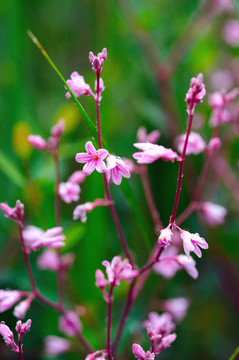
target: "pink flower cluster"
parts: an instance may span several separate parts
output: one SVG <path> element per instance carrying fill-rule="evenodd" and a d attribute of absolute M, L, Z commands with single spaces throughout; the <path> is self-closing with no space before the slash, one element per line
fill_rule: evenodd
<path fill-rule="evenodd" d="M 190 87 L 186 95 L 186 99 L 185 100 L 187 104 L 187 110 L 189 114 L 193 114 L 195 107 L 198 103 L 202 102 L 202 101 L 206 94 L 205 86 L 203 82 L 203 76 L 200 72 L 196 78 L 194 77 L 193 76 L 190 83 Z"/>
<path fill-rule="evenodd" d="M 48 138 L 48 142 L 44 140 L 41 136 L 37 135 L 29 135 L 28 138 L 29 143 L 34 147 L 40 150 L 45 150 L 50 152 L 54 155 L 56 150 L 59 145 L 60 139 L 65 129 L 65 123 L 64 119 L 59 119 L 59 120 L 56 125 L 53 126 L 51 130 L 51 136 Z"/>
<path fill-rule="evenodd" d="M 232 92 L 226 93 L 223 91 L 219 92 L 215 92 L 209 95 L 209 104 L 212 108 L 212 114 L 210 120 L 210 124 L 213 128 L 222 124 L 231 122 L 234 120 L 233 111 L 229 111 L 228 108 L 228 104 L 232 103 L 237 97 L 239 94 L 239 89 L 237 88 L 236 88 L 231 91 Z"/>
<path fill-rule="evenodd" d="M 68 253 L 60 256 L 57 252 L 51 249 L 45 249 L 42 253 L 38 258 L 37 261 L 38 267 L 42 270 L 49 270 L 54 272 L 58 272 L 59 270 L 63 270 L 65 271 L 69 269 L 72 265 L 74 261 L 74 254 Z"/>
<path fill-rule="evenodd" d="M 83 168 L 83 172 L 87 175 L 90 175 L 95 169 L 100 173 L 105 173 L 108 181 L 112 180 L 115 184 L 119 185 L 122 180 L 122 176 L 128 178 L 130 177 L 130 173 L 128 167 L 121 158 L 117 157 L 113 155 L 109 154 L 107 150 L 103 149 L 96 150 L 91 141 L 88 141 L 85 146 L 87 153 L 76 153 L 76 161 L 80 163 L 86 163 Z M 103 160 L 107 157 L 107 167 Z"/>
<path fill-rule="evenodd" d="M 8 346 L 15 352 L 19 353 L 21 352 L 22 354 L 22 348 L 17 345 L 14 340 L 14 336 L 13 333 L 7 325 L 6 326 L 4 322 L 1 322 L 0 325 L 0 334 L 2 335 L 5 342 L 7 346 Z M 20 343 L 24 335 L 30 330 L 31 324 L 31 319 L 28 319 L 26 323 L 22 323 L 20 319 L 16 324 L 16 325 L 15 329 L 18 334 L 18 339 Z"/>
<path fill-rule="evenodd" d="M 102 52 L 98 53 L 96 57 L 93 53 L 94 52 L 90 52 L 89 55 L 89 59 L 91 66 L 92 64 L 92 68 L 96 73 L 100 73 L 102 69 L 104 63 L 107 58 L 107 49 L 105 48 L 103 48 Z"/>

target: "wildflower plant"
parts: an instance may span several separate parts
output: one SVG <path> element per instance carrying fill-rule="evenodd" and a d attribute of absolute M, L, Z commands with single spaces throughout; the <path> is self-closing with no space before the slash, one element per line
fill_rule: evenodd
<path fill-rule="evenodd" d="M 31 329 L 31 319 L 22 324 L 33 302 L 37 301 L 54 310 L 58 315 L 58 329 L 65 337 L 49 334 L 45 340 L 45 352 L 49 355 L 56 355 L 75 350 L 74 338 L 78 340 L 81 346 L 80 352 L 88 360 L 117 358 L 117 352 L 132 309 L 151 272 L 170 280 L 179 271 L 183 271 L 196 280 L 200 274 L 196 266 L 210 245 L 210 238 L 204 239 L 204 235 L 198 233 L 185 222 L 194 211 L 200 213 L 210 227 L 215 227 L 224 223 L 227 210 L 222 206 L 202 197 L 202 191 L 212 159 L 222 146 L 220 138 L 220 127 L 232 121 L 229 106 L 234 103 L 239 94 L 238 89 L 210 94 L 209 101 L 212 111 L 209 125 L 213 128 L 211 135 L 207 140 L 191 129 L 196 111 L 205 100 L 206 90 L 202 73 L 192 77 L 188 91 L 185 95 L 187 123 L 185 134 L 177 134 L 172 141 L 172 148 L 163 145 L 158 128 L 148 134 L 145 128 L 139 127 L 137 134 L 137 142 L 132 144 L 132 159 L 124 158 L 126 154 L 115 154 L 113 145 L 103 139 L 100 106 L 105 89 L 103 72 L 107 64 L 107 49 L 103 48 L 101 52 L 96 55 L 89 53 L 90 66 L 95 74 L 94 90 L 77 71 L 73 71 L 69 80 L 65 81 L 61 74 L 56 70 L 64 82 L 67 102 L 73 100 L 86 122 L 93 137 L 80 146 L 75 156 L 75 170 L 63 180 L 60 166 L 62 137 L 65 129 L 64 119 L 60 119 L 51 129 L 47 140 L 36 134 L 27 137 L 30 145 L 53 159 L 55 168 L 55 226 L 43 229 L 29 223 L 23 203 L 17 199 L 15 206 L 2 202 L 0 207 L 6 218 L 15 222 L 18 229 L 19 241 L 29 280 L 29 291 L 13 289 L 0 289 L 0 313 L 14 307 L 13 314 L 18 320 L 16 327 L 19 343 L 15 342 L 13 333 L 5 323 L 0 323 L 0 332 L 6 344 L 23 359 L 22 337 Z M 101 211 L 103 207 L 108 209 L 116 231 L 114 238 L 120 245 L 121 250 L 109 259 L 99 259 L 99 266 L 95 269 L 95 285 L 101 294 L 105 308 L 106 324 L 100 324 L 104 338 L 100 347 L 96 349 L 91 337 L 84 332 L 84 319 L 79 305 L 67 299 L 70 274 L 70 270 L 76 258 L 75 254 L 61 251 L 67 246 L 67 238 L 61 214 L 62 201 L 70 208 L 71 203 L 76 203 L 72 212 L 70 220 L 85 224 L 92 211 Z M 150 310 L 141 321 L 139 333 L 148 339 L 147 348 L 142 339 L 137 340 L 137 332 L 130 337 L 132 353 L 138 360 L 153 360 L 177 341 L 177 324 L 186 316 L 190 301 L 181 294 L 180 298 L 160 299 L 158 309 L 161 313 Z M 144 219 L 128 179 L 133 183 L 135 176 L 141 178 L 149 213 L 154 226 L 149 253 L 143 265 L 138 262 L 138 249 L 132 249 L 119 215 L 115 200 L 112 195 L 112 186 L 121 186 L 125 191 L 137 221 Z M 172 206 L 167 222 L 163 222 L 158 210 L 148 174 L 148 166 L 153 163 L 159 168 L 163 161 L 178 168 L 178 175 L 175 179 L 175 194 L 171 194 Z M 179 206 L 184 173 L 184 167 L 189 155 L 204 154 L 205 160 L 189 204 L 183 212 L 179 213 Z M 57 279 L 57 300 L 53 301 L 42 293 L 36 279 L 30 259 L 37 252 L 37 265 L 39 269 L 56 273 Z M 102 184 L 104 195 L 82 202 L 81 197 L 85 200 L 84 191 L 89 177 L 96 175 Z M 117 294 L 124 281 L 127 285 L 127 292 L 120 315 L 115 322 L 114 312 Z M 92 122 L 78 100 L 82 96 L 89 96 L 89 101 L 93 101 L 96 111 L 96 121 Z M 51 60 L 34 35 L 29 35 L 51 64 Z"/>

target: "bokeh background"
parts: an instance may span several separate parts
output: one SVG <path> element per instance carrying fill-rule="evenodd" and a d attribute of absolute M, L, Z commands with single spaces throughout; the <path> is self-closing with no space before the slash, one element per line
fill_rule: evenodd
<path fill-rule="evenodd" d="M 73 102 L 65 99 L 64 85 L 26 34 L 27 28 L 32 30 L 67 79 L 74 70 L 78 71 L 93 88 L 95 79 L 88 61 L 89 50 L 97 53 L 106 47 L 109 54 L 102 73 L 106 89 L 101 103 L 103 136 L 117 155 L 131 158 L 138 127 L 145 126 L 149 132 L 158 128 L 161 132 L 160 144 L 171 147 L 174 136 L 186 130 L 185 96 L 191 77 L 202 71 L 208 93 L 223 88 L 227 90 L 239 85 L 239 71 L 238 42 L 230 43 L 225 34 L 225 26 L 229 20 L 238 20 L 238 15 L 229 1 L 151 0 L 73 0 L 29 1 L 8 0 L 0 3 L 0 118 L 1 123 L 0 142 L 0 200 L 13 206 L 18 198 L 26 205 L 25 223 L 46 229 L 54 226 L 54 164 L 48 155 L 32 149 L 27 141 L 28 134 L 35 133 L 47 138 L 51 127 L 61 116 L 67 121 L 60 152 L 62 180 L 66 181 L 71 172 L 80 168 L 74 160 L 75 153 L 83 151 L 85 141 L 92 139 L 88 129 Z M 146 333 L 140 326 L 150 310 L 160 311 L 160 300 L 178 296 L 187 296 L 191 303 L 187 318 L 176 328 L 177 340 L 171 347 L 160 355 L 160 359 L 209 360 L 227 360 L 239 343 L 239 281 L 238 277 L 239 241 L 238 203 L 239 199 L 239 151 L 238 128 L 235 124 L 222 127 L 223 149 L 221 153 L 232 173 L 219 177 L 214 165 L 210 171 L 202 198 L 225 206 L 228 210 L 227 223 L 212 230 L 197 213 L 192 215 L 183 226 L 192 232 L 199 232 L 208 242 L 210 246 L 197 265 L 200 275 L 196 281 L 181 271 L 170 282 L 155 274 L 150 276 L 131 313 L 120 347 L 118 358 L 134 358 L 130 348 L 136 339 L 146 349 L 148 345 Z M 83 306 L 85 310 L 82 316 L 83 332 L 96 348 L 104 349 L 106 308 L 100 292 L 94 285 L 96 268 L 101 268 L 102 261 L 122 252 L 108 209 L 100 208 L 95 210 L 84 225 L 71 219 L 74 206 L 62 203 L 62 222 L 67 238 L 65 252 L 72 251 L 77 258 L 72 269 L 66 299 L 69 305 L 73 302 Z M 1 215 L 0 288 L 31 290 L 24 265 L 16 226 Z M 52 334 L 60 335 L 58 328 L 58 315 L 35 301 L 26 317 L 32 319 L 32 330 L 24 340 L 24 359 L 48 359 L 43 350 L 44 336 Z M 163 221 L 167 224 L 173 204 L 177 178 L 177 165 L 158 161 L 148 167 L 156 203 Z M 128 204 L 120 187 L 112 186 L 112 193 L 129 245 L 138 264 L 143 266 L 149 252 Z M 201 156 L 189 156 L 186 166 L 179 212 L 188 204 L 205 157 Z M 42 293 L 56 301 L 55 274 L 45 271 L 39 271 L 35 265 L 37 254 L 31 254 L 31 261 L 36 279 Z M 92 174 L 82 186 L 81 202 L 91 201 L 105 194 L 100 174 Z M 138 199 L 140 209 L 144 211 L 149 229 L 148 237 L 152 248 L 156 239 L 139 178 L 133 174 L 130 183 Z M 194 128 L 208 141 L 213 131 L 207 123 L 211 112 L 206 99 L 198 108 Z M 128 286 L 124 283 L 116 292 L 113 313 L 113 334 L 121 312 Z M 79 99 L 94 122 L 95 120 L 95 105 L 89 97 Z M 16 355 L 0 340 L 0 359 L 17 359 Z M 10 310 L 0 316 L 13 329 L 15 320 Z M 85 357 L 73 352 L 55 358 L 72 360 Z"/>

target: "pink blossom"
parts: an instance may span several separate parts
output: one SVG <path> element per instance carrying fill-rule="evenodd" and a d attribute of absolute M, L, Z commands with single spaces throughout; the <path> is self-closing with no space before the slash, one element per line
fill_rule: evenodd
<path fill-rule="evenodd" d="M 101 95 L 101 94 L 105 89 L 104 83 L 102 78 L 100 78 L 99 81 L 99 90 L 98 88 L 99 96 Z M 97 93 L 97 78 L 95 81 L 95 90 Z M 101 96 L 100 99 L 98 100 L 101 100 Z"/>
<path fill-rule="evenodd" d="M 107 49 L 105 48 L 103 48 L 102 52 L 97 54 L 97 56 L 94 55 L 93 52 L 89 52 L 89 59 L 90 63 L 92 66 L 92 68 L 96 73 L 101 71 L 104 63 L 107 57 Z"/>
<path fill-rule="evenodd" d="M 128 167 L 120 157 L 117 157 L 113 155 L 109 155 L 107 158 L 107 170 L 106 175 L 108 183 L 111 179 L 116 185 L 119 185 L 120 184 L 122 180 L 122 176 L 126 178 L 128 178 L 130 177 L 130 173 Z"/>
<path fill-rule="evenodd" d="M 187 104 L 187 110 L 189 113 L 193 112 L 196 105 L 197 104 L 203 101 L 204 96 L 205 98 L 206 93 L 205 86 L 203 82 L 203 76 L 200 72 L 196 78 L 194 77 L 191 78 L 190 87 L 186 95 L 186 99 L 185 100 Z"/>
<path fill-rule="evenodd" d="M 70 182 L 66 182 L 64 183 L 60 183 L 58 189 L 58 193 L 63 201 L 67 203 L 75 202 L 79 200 L 80 196 L 79 195 L 81 191 L 80 186 L 77 184 L 75 184 Z"/>
<path fill-rule="evenodd" d="M 148 314 L 149 320 L 144 321 L 143 325 L 145 325 L 143 326 L 150 329 L 150 330 L 162 335 L 163 336 L 165 336 L 169 334 L 175 329 L 175 325 L 172 320 L 172 315 L 166 312 L 160 315 L 155 312 L 151 312 Z"/>
<path fill-rule="evenodd" d="M 67 80 L 66 82 L 69 87 L 73 93 L 76 97 L 80 97 L 82 95 L 92 95 L 92 92 L 89 85 L 85 83 L 84 77 L 80 75 L 79 75 L 77 71 L 74 71 L 71 75 L 71 80 Z M 71 96 L 71 95 L 68 91 L 65 96 L 68 100 Z"/>
<path fill-rule="evenodd" d="M 145 352 L 141 346 L 137 344 L 133 344 L 132 349 L 132 351 L 137 359 L 140 360 L 154 360 L 155 356 L 155 354 L 150 352 L 150 351 Z"/>
<path fill-rule="evenodd" d="M 75 312 L 71 311 L 67 311 L 66 313 L 59 318 L 59 330 L 69 336 L 74 336 L 78 334 L 81 330 L 81 323 L 78 316 Z"/>
<path fill-rule="evenodd" d="M 191 234 L 190 232 L 186 231 L 183 230 L 181 233 L 181 237 L 183 241 L 183 245 L 185 253 L 188 257 L 190 256 L 190 252 L 194 252 L 198 257 L 201 257 L 202 255 L 201 251 L 199 248 L 199 246 L 204 249 L 208 249 L 208 245 L 206 241 L 196 233 L 197 234 Z"/>
<path fill-rule="evenodd" d="M 158 241 L 159 245 L 163 246 L 165 249 L 169 247 L 170 246 L 173 233 L 172 232 L 169 228 L 165 228 L 160 231 L 160 235 L 158 239 Z"/>
<path fill-rule="evenodd" d="M 52 248 L 57 248 L 65 246 L 64 239 L 65 241 L 65 237 L 62 233 L 63 229 L 62 227 L 56 227 L 49 229 L 48 230 L 44 232 L 43 230 L 38 228 L 34 226 L 27 226 L 23 231 L 23 237 L 25 244 L 27 248 L 27 252 L 30 253 L 31 251 L 35 251 L 44 246 Z"/>
<path fill-rule="evenodd" d="M 30 331 L 32 321 L 33 320 L 29 319 L 24 323 L 23 324 L 21 320 L 20 320 L 16 323 L 16 327 L 15 328 L 20 338 L 21 338 L 29 331 Z"/>
<path fill-rule="evenodd" d="M 34 298 L 33 294 L 32 296 L 31 294 L 28 298 L 22 301 L 17 305 L 14 308 L 13 314 L 16 318 L 21 319 L 23 319 L 25 317 L 26 313 L 30 307 L 31 303 Z"/>
<path fill-rule="evenodd" d="M 57 123 L 52 127 L 51 131 L 51 135 L 54 137 L 59 138 L 65 130 L 65 120 L 61 118 L 62 119 L 59 119 Z"/>
<path fill-rule="evenodd" d="M 87 219 L 86 215 L 87 213 L 92 211 L 95 207 L 102 206 L 108 206 L 111 204 L 108 200 L 104 199 L 97 199 L 93 202 L 87 202 L 84 204 L 78 205 L 74 210 L 73 215 L 73 219 L 76 220 L 79 218 L 80 218 L 81 222 L 85 223 Z"/>
<path fill-rule="evenodd" d="M 83 170 L 86 175 L 90 175 L 94 170 L 95 169 L 100 173 L 104 173 L 107 169 L 103 159 L 105 159 L 108 154 L 108 151 L 104 149 L 99 149 L 97 152 L 91 141 L 88 141 L 85 146 L 87 153 L 77 153 L 76 156 L 76 161 L 80 163 L 86 163 L 83 168 Z"/>
<path fill-rule="evenodd" d="M 103 261 L 102 263 L 106 268 L 106 273 L 108 277 L 109 284 L 114 284 L 115 286 L 119 285 L 120 281 L 123 280 L 129 281 L 133 279 L 138 276 L 138 271 L 133 269 L 127 258 L 123 260 L 120 256 L 115 256 L 110 263 L 107 261 Z"/>
<path fill-rule="evenodd" d="M 179 265 L 185 270 L 187 271 L 190 276 L 194 279 L 196 279 L 198 276 L 198 272 L 196 268 L 196 262 L 190 255 L 189 257 L 185 255 L 181 254 L 177 256 L 177 260 Z"/>
<path fill-rule="evenodd" d="M 45 249 L 42 253 L 37 259 L 37 263 L 38 267 L 42 270 L 50 270 L 56 272 L 59 270 L 61 262 L 60 263 L 60 258 L 59 254 L 55 251 L 50 249 Z"/>
<path fill-rule="evenodd" d="M 186 155 L 192 154 L 196 155 L 202 152 L 206 149 L 206 144 L 205 142 L 199 134 L 194 132 L 191 132 L 189 135 L 187 148 L 186 151 Z M 178 152 L 182 153 L 186 137 L 186 134 L 180 136 L 175 139 L 175 145 L 177 148 Z"/>
<path fill-rule="evenodd" d="M 29 135 L 28 138 L 28 142 L 34 147 L 40 150 L 46 150 L 47 148 L 47 144 L 46 142 L 41 136 L 37 135 Z"/>
<path fill-rule="evenodd" d="M 211 155 L 218 150 L 221 146 L 221 141 L 218 137 L 214 137 L 211 139 L 210 140 L 208 144 L 208 151 Z"/>
<path fill-rule="evenodd" d="M 5 342 L 7 346 L 11 347 L 11 349 L 15 352 L 19 352 L 19 349 L 14 340 L 13 332 L 10 329 L 4 322 L 1 322 L 0 325 L 0 333 L 3 337 L 3 339 Z"/>
<path fill-rule="evenodd" d="M 181 322 L 185 316 L 186 316 L 189 305 L 189 300 L 186 298 L 182 297 L 178 297 L 178 298 L 169 299 L 163 303 L 163 310 L 170 313 L 176 321 Z"/>
<path fill-rule="evenodd" d="M 100 269 L 97 269 L 96 272 L 95 277 L 96 275 L 96 287 L 97 287 L 102 290 L 104 290 L 107 284 L 107 282 L 103 273 Z"/>
<path fill-rule="evenodd" d="M 69 182 L 73 184 L 80 184 L 85 180 L 86 176 L 84 172 L 79 170 L 80 171 L 76 171 L 68 178 L 67 182 Z"/>
<path fill-rule="evenodd" d="M 21 200 L 17 200 L 14 208 L 9 207 L 8 205 L 4 203 L 0 203 L 0 207 L 3 212 L 5 216 L 5 217 L 10 218 L 14 220 L 19 224 L 22 224 L 22 222 L 24 214 L 24 205 L 19 201 Z"/>
<path fill-rule="evenodd" d="M 207 222 L 211 227 L 215 227 L 224 223 L 225 217 L 227 213 L 227 210 L 222 206 L 215 204 L 211 202 L 203 202 L 199 204 L 199 209 L 203 214 Z"/>
<path fill-rule="evenodd" d="M 155 353 L 159 353 L 163 350 L 171 346 L 171 345 L 175 340 L 177 336 L 174 332 L 173 334 L 170 334 L 162 338 L 162 339 L 159 345 L 155 351 Z"/>
<path fill-rule="evenodd" d="M 140 167 L 135 164 L 133 160 L 126 158 L 122 158 L 122 159 L 128 168 L 129 172 L 132 173 L 132 172 L 136 173 L 140 173 Z"/>
<path fill-rule="evenodd" d="M 209 99 L 209 105 L 212 107 L 213 111 L 210 120 L 210 126 L 215 127 L 224 123 L 227 123 L 232 121 L 233 120 L 233 116 L 231 112 L 227 110 L 226 105 L 234 101 L 238 95 L 239 93 L 239 89 L 237 87 L 228 93 L 225 93 L 225 91 L 217 92 L 210 94 Z"/>
<path fill-rule="evenodd" d="M 239 46 L 239 21 L 237 20 L 228 20 L 226 23 L 226 24 L 223 31 L 223 37 L 226 42 L 230 45 L 234 47 L 235 47 Z"/>
<path fill-rule="evenodd" d="M 153 268 L 156 273 L 160 274 L 164 277 L 169 279 L 173 277 L 178 270 L 180 270 L 180 267 L 176 259 L 176 255 L 178 254 L 178 250 L 175 246 L 171 245 L 166 251 L 164 251 L 160 257 L 159 262 L 154 265 Z"/>
<path fill-rule="evenodd" d="M 70 341 L 67 340 L 63 338 L 56 336 L 47 336 L 45 339 L 45 353 L 49 355 L 56 355 L 67 352 L 70 350 L 71 345 Z"/>
<path fill-rule="evenodd" d="M 155 130 L 148 134 L 147 133 L 146 128 L 142 126 L 142 127 L 139 128 L 137 132 L 137 138 L 138 142 L 143 142 L 156 143 L 158 140 L 161 134 L 159 130 Z"/>
<path fill-rule="evenodd" d="M 223 11 L 228 12 L 232 12 L 234 11 L 234 7 L 231 1 L 232 0 L 214 0 L 213 5 L 214 10 L 218 12 L 220 11 L 223 12 Z"/>
<path fill-rule="evenodd" d="M 151 163 L 155 161 L 160 158 L 161 158 L 166 161 L 173 161 L 178 158 L 178 157 L 177 153 L 172 150 L 173 149 L 162 147 L 164 146 L 148 143 L 135 143 L 134 146 L 139 149 L 143 151 L 142 152 L 138 152 L 133 154 L 133 158 L 136 159 L 139 164 L 146 164 Z"/>
<path fill-rule="evenodd" d="M 7 310 L 12 307 L 15 303 L 19 301 L 23 295 L 22 296 L 22 292 L 15 290 L 0 290 L 0 313 L 1 313 Z"/>
<path fill-rule="evenodd" d="M 86 360 L 105 360 L 105 359 L 107 355 L 107 351 L 105 350 L 98 350 L 94 352 L 87 355 L 85 359 Z M 98 356 L 99 355 L 101 356 Z"/>
<path fill-rule="evenodd" d="M 229 70 L 225 69 L 218 69 L 211 75 L 211 79 L 210 79 L 212 87 L 215 90 L 223 89 L 228 90 L 233 86 L 234 79 L 232 74 Z"/>

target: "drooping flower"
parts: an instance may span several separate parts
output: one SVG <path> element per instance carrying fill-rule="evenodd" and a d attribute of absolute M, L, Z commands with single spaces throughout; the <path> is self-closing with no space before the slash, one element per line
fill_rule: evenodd
<path fill-rule="evenodd" d="M 187 231 L 183 230 L 181 233 L 181 237 L 183 241 L 183 245 L 185 253 L 188 257 L 190 256 L 190 252 L 194 252 L 198 257 L 201 257 L 202 255 L 201 251 L 199 248 L 199 246 L 204 249 L 208 249 L 208 245 L 206 241 L 196 233 L 197 234 L 193 234 Z"/>
<path fill-rule="evenodd" d="M 62 315 L 59 319 L 59 330 L 69 336 L 74 336 L 78 334 L 81 330 L 81 323 L 78 316 L 75 312 L 71 311 L 67 311 L 66 313 Z"/>
<path fill-rule="evenodd" d="M 80 195 L 81 190 L 79 185 L 77 184 L 72 183 L 68 181 L 69 182 L 61 183 L 60 182 L 58 189 L 58 193 L 63 201 L 67 203 L 75 202 L 79 200 L 80 196 L 79 193 Z"/>
<path fill-rule="evenodd" d="M 122 176 L 126 178 L 129 178 L 130 176 L 130 172 L 127 165 L 124 162 L 120 157 L 117 157 L 113 155 L 109 155 L 107 158 L 107 170 L 106 174 L 107 180 L 108 182 L 112 180 L 116 185 L 119 185 L 120 184 L 122 180 Z"/>
<path fill-rule="evenodd" d="M 206 147 L 207 147 L 205 142 L 199 134 L 194 132 L 190 132 L 188 139 L 188 142 L 186 151 L 186 155 L 192 154 L 196 155 L 204 151 L 205 151 Z M 175 140 L 175 145 L 177 148 L 178 152 L 182 153 L 186 137 L 186 134 L 178 136 Z"/>
<path fill-rule="evenodd" d="M 139 164 L 146 164 L 151 163 L 155 161 L 160 158 L 163 160 L 168 161 L 173 161 L 179 158 L 177 153 L 173 151 L 173 150 L 169 148 L 165 148 L 164 146 L 148 143 L 135 143 L 134 146 L 139 149 L 143 151 L 137 152 L 133 154 L 133 158 L 136 159 Z"/>
<path fill-rule="evenodd" d="M 85 81 L 83 76 L 79 75 L 77 71 L 74 71 L 71 75 L 71 80 L 67 80 L 66 82 L 69 87 L 73 93 L 76 97 L 80 97 L 82 95 L 93 95 L 93 94 L 90 87 Z M 65 95 L 68 100 L 71 96 L 71 94 L 67 91 L 66 95 Z"/>
<path fill-rule="evenodd" d="M 138 271 L 133 269 L 127 258 L 123 260 L 120 256 L 115 256 L 110 263 L 107 261 L 103 261 L 102 263 L 106 268 L 106 272 L 108 279 L 109 284 L 113 284 L 113 282 L 115 286 L 119 285 L 120 281 L 123 280 L 129 281 L 133 279 L 138 276 Z"/>
<path fill-rule="evenodd" d="M 196 268 L 196 262 L 190 255 L 189 257 L 185 255 L 181 254 L 176 257 L 177 259 L 178 264 L 194 279 L 196 279 L 198 276 L 198 271 Z"/>
<path fill-rule="evenodd" d="M 159 130 L 155 130 L 148 134 L 147 133 L 146 128 L 142 126 L 142 127 L 139 128 L 137 132 L 137 138 L 138 142 L 144 143 L 147 142 L 152 143 L 156 143 L 158 140 L 161 134 Z"/>
<path fill-rule="evenodd" d="M 44 232 L 43 230 L 38 228 L 34 226 L 27 226 L 23 231 L 23 237 L 27 250 L 28 253 L 35 251 L 44 246 L 52 248 L 57 248 L 65 246 L 64 239 L 65 241 L 65 235 L 62 234 L 63 228 L 61 227 L 56 227 L 49 229 L 48 230 Z"/>
<path fill-rule="evenodd" d="M 107 58 L 107 49 L 105 48 L 103 48 L 102 52 L 98 53 L 96 57 L 93 53 L 94 52 L 89 52 L 89 59 L 90 63 L 92 66 L 92 68 L 96 73 L 101 71 L 104 63 Z"/>
<path fill-rule="evenodd" d="M 211 202 L 201 202 L 200 204 L 199 202 L 198 209 L 201 211 L 205 218 L 207 222 L 211 227 L 215 227 L 224 223 L 226 214 L 227 214 L 227 211 L 223 206 L 215 204 Z"/>
<path fill-rule="evenodd" d="M 71 342 L 63 338 L 56 336 L 47 336 L 45 339 L 45 353 L 49 355 L 56 355 L 67 352 L 70 350 L 71 346 Z"/>
<path fill-rule="evenodd" d="M 175 298 L 164 301 L 163 306 L 163 310 L 170 313 L 177 322 L 178 322 L 182 321 L 185 316 L 186 316 L 189 305 L 190 304 L 188 299 L 183 297 L 177 297 L 179 298 Z"/>
<path fill-rule="evenodd" d="M 10 308 L 17 302 L 21 299 L 23 295 L 22 292 L 15 290 L 2 290 L 1 288 L 0 293 L 0 313 L 1 313 L 9 309 Z"/>
<path fill-rule="evenodd" d="M 76 161 L 80 163 L 86 163 L 83 168 L 83 170 L 86 175 L 90 175 L 94 170 L 95 168 L 99 173 L 103 173 L 107 170 L 106 165 L 103 160 L 105 159 L 108 154 L 108 151 L 104 149 L 100 149 L 96 151 L 96 150 L 91 141 L 88 141 L 85 146 L 87 153 L 77 153 L 76 156 Z"/>

